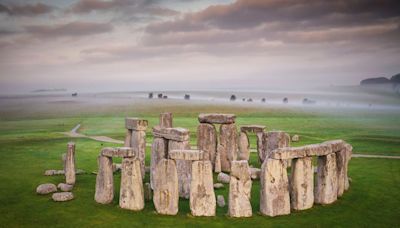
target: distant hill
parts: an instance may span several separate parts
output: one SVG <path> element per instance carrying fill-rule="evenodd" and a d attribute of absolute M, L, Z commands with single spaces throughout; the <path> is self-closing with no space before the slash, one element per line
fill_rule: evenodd
<path fill-rule="evenodd" d="M 390 79 L 385 77 L 369 78 L 365 79 L 360 82 L 360 85 L 364 87 L 372 87 L 376 88 L 380 87 L 387 88 L 390 90 L 391 90 L 400 95 L 400 72 L 399 74 L 393 75 Z"/>
<path fill-rule="evenodd" d="M 360 82 L 360 85 L 367 85 L 380 84 L 391 83 L 391 80 L 387 79 L 389 78 L 383 77 L 380 77 L 376 78 L 371 78 L 365 79 Z"/>

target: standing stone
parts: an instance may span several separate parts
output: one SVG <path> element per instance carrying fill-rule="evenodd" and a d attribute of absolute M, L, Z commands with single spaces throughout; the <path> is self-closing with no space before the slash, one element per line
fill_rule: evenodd
<path fill-rule="evenodd" d="M 178 203 L 179 199 L 178 182 L 177 169 L 175 163 L 175 161 L 167 159 L 162 159 L 157 165 L 155 175 L 155 182 L 153 200 L 154 205 L 156 209 L 158 214 L 172 215 L 176 215 L 178 212 Z"/>
<path fill-rule="evenodd" d="M 153 196 L 152 189 L 150 183 L 145 183 L 144 190 L 144 197 L 146 201 L 148 201 L 152 200 Z"/>
<path fill-rule="evenodd" d="M 98 165 L 99 169 L 97 174 L 96 181 L 95 201 L 102 204 L 107 204 L 112 202 L 114 195 L 113 173 L 112 166 L 112 157 L 100 156 L 98 158 Z"/>
<path fill-rule="evenodd" d="M 215 173 L 219 173 L 223 170 L 221 170 L 221 166 L 220 151 L 223 149 L 218 147 L 223 147 L 220 145 L 217 146 L 217 151 L 215 161 L 214 169 Z"/>
<path fill-rule="evenodd" d="M 234 161 L 232 162 L 230 182 L 229 195 L 229 216 L 234 217 L 252 217 L 252 209 L 250 201 L 251 197 L 251 192 L 252 182 L 250 176 L 250 172 L 248 162 L 244 160 L 240 161 Z"/>
<path fill-rule="evenodd" d="M 143 186 L 141 172 L 141 165 L 139 160 L 135 158 L 130 157 L 128 158 L 123 158 L 122 164 L 121 175 L 120 197 L 119 202 L 120 207 L 122 208 L 136 211 L 144 209 L 144 199 Z"/>
<path fill-rule="evenodd" d="M 150 175 L 150 184 L 152 189 L 154 189 L 154 176 L 157 165 L 159 161 L 165 158 L 167 158 L 168 146 L 168 142 L 166 139 L 162 138 L 154 137 L 152 145 L 151 154 L 151 159 L 150 170 L 151 168 Z"/>
<path fill-rule="evenodd" d="M 328 204 L 332 203 L 337 200 L 337 192 L 338 194 L 337 185 L 337 176 L 336 157 L 336 153 L 332 153 L 325 156 L 318 157 L 317 176 L 316 185 L 314 191 L 314 197 L 315 203 L 324 204 Z"/>
<path fill-rule="evenodd" d="M 173 122 L 173 117 L 172 113 L 168 113 L 169 112 L 165 113 L 161 113 L 159 117 L 159 126 L 162 128 L 171 128 L 173 127 L 172 120 Z"/>
<path fill-rule="evenodd" d="M 285 215 L 290 214 L 290 205 L 289 186 L 286 168 L 285 167 L 285 161 L 267 158 L 264 162 L 261 169 L 260 185 L 260 211 L 263 215 L 272 216 Z"/>
<path fill-rule="evenodd" d="M 216 210 L 216 202 L 213 183 L 212 166 L 211 161 L 194 161 L 192 165 L 192 172 L 190 190 L 190 206 L 191 212 L 193 216 L 215 216 Z"/>
<path fill-rule="evenodd" d="M 312 162 L 312 157 L 305 157 L 303 158 L 297 158 L 292 160 L 292 166 L 291 168 L 292 172 L 290 178 L 290 188 L 291 208 L 298 210 L 303 210 L 308 209 L 312 207 L 314 202 L 314 176 Z"/>
<path fill-rule="evenodd" d="M 258 132 L 256 133 L 257 143 L 257 149 L 258 157 L 261 164 L 265 156 L 264 136 L 264 132 Z"/>
<path fill-rule="evenodd" d="M 189 199 L 190 195 L 191 170 L 192 165 L 192 161 L 182 160 L 176 160 L 176 165 L 178 177 L 179 189 L 179 197 L 187 199 Z M 189 141 L 180 142 L 171 140 L 169 140 L 168 149 L 168 151 L 183 149 L 190 149 Z"/>
<path fill-rule="evenodd" d="M 345 147 L 346 151 L 346 155 L 345 172 L 345 190 L 348 190 L 350 186 L 348 174 L 348 166 L 350 159 L 351 161 L 352 153 L 352 146 L 350 144 L 346 144 Z"/>
<path fill-rule="evenodd" d="M 146 139 L 146 132 L 141 130 L 139 131 L 134 130 L 132 131 L 131 142 L 131 146 L 135 152 L 136 151 L 137 151 L 139 160 L 141 165 L 141 173 L 143 179 L 145 176 L 145 159 Z"/>
<path fill-rule="evenodd" d="M 197 146 L 199 150 L 203 150 L 205 153 L 205 160 L 210 160 L 212 163 L 213 167 L 215 167 L 215 162 L 217 146 L 217 133 L 216 129 L 214 125 L 205 123 L 202 123 L 198 125 L 197 132 Z"/>
<path fill-rule="evenodd" d="M 66 183 L 69 184 L 74 185 L 76 180 L 75 167 L 75 143 L 70 142 L 69 144 L 68 142 L 68 148 L 66 156 L 65 169 L 65 173 Z"/>
<path fill-rule="evenodd" d="M 126 135 L 124 143 L 124 147 L 131 147 L 132 134 L 132 130 L 131 129 L 127 129 Z"/>
<path fill-rule="evenodd" d="M 280 148 L 286 147 L 290 147 L 290 136 L 286 133 L 282 131 L 269 131 L 271 132 L 266 132 L 264 136 L 265 137 L 264 140 L 265 153 L 263 158 L 260 159 L 262 160 L 263 162 L 266 157 L 269 157 L 269 154 L 274 150 Z"/>
<path fill-rule="evenodd" d="M 248 135 L 244 132 L 240 132 L 239 135 L 239 141 L 238 145 L 239 149 L 239 154 L 238 159 L 241 160 L 246 160 L 248 161 L 250 157 L 250 145 Z"/>
<path fill-rule="evenodd" d="M 237 148 L 238 150 L 237 141 L 237 134 L 236 125 L 234 124 L 222 124 L 220 127 L 220 137 L 218 149 L 219 150 L 218 152 L 220 156 L 221 166 L 221 170 L 226 172 L 230 172 L 231 168 L 231 162 L 236 160 L 237 158 Z"/>
<path fill-rule="evenodd" d="M 338 197 L 342 196 L 345 190 L 346 174 L 345 165 L 346 167 L 346 149 L 343 149 L 337 152 L 336 153 L 336 157 L 337 175 L 337 195 Z"/>

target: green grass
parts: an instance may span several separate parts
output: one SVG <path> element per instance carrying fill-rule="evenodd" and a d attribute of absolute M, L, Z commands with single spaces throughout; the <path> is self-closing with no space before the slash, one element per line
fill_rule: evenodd
<path fill-rule="evenodd" d="M 295 111 L 290 109 L 282 110 L 277 109 L 269 110 L 210 106 L 210 107 L 195 106 L 191 107 L 172 106 L 141 110 L 114 110 L 110 112 L 90 112 L 74 116 L 70 114 L 51 116 L 9 117 L 0 119 L 0 184 L 0 227 L 90 227 L 94 226 L 109 227 L 136 227 L 140 226 L 151 227 L 159 226 L 164 227 L 265 227 L 269 226 L 280 227 L 296 226 L 313 227 L 337 226 L 342 227 L 400 227 L 400 212 L 398 208 L 400 204 L 400 160 L 353 158 L 350 163 L 349 174 L 352 179 L 351 189 L 334 204 L 326 206 L 316 205 L 311 209 L 276 218 L 263 217 L 259 213 L 259 181 L 253 181 L 252 194 L 253 217 L 244 219 L 234 219 L 226 216 L 227 207 L 217 209 L 217 216 L 212 218 L 197 218 L 190 216 L 189 200 L 180 200 L 179 214 L 175 216 L 163 216 L 155 214 L 153 203 L 147 202 L 144 210 L 138 213 L 118 208 L 119 173 L 115 175 L 115 201 L 109 205 L 99 205 L 94 201 L 95 175 L 89 174 L 97 169 L 96 157 L 103 146 L 116 146 L 115 144 L 98 142 L 88 139 L 70 139 L 60 133 L 71 129 L 78 123 L 82 124 L 81 132 L 90 135 L 104 135 L 120 139 L 124 138 L 124 116 L 142 116 L 149 120 L 151 126 L 157 124 L 159 111 L 174 111 L 174 125 L 191 129 L 191 143 L 195 144 L 198 112 L 232 112 L 238 114 L 237 125 L 252 124 L 264 124 L 269 129 L 283 130 L 293 134 L 300 134 L 301 141 L 293 146 L 320 142 L 331 139 L 341 138 L 351 143 L 354 147 L 354 153 L 400 155 L 400 116 L 396 113 L 375 112 L 371 113 L 324 113 L 316 111 Z M 34 192 L 38 184 L 49 182 L 57 184 L 64 181 L 63 176 L 45 177 L 42 173 L 47 169 L 61 169 L 61 154 L 66 151 L 66 143 L 72 140 L 76 142 L 77 167 L 89 172 L 85 175 L 79 175 L 73 192 L 76 198 L 72 201 L 64 203 L 56 203 L 51 200 L 51 196 L 39 196 Z M 228 185 L 224 189 L 216 190 L 216 194 L 223 194 L 227 201 Z M 250 163 L 255 166 L 259 166 L 256 156 L 253 152 Z M 148 147 L 146 161 L 149 165 L 150 151 Z M 148 142 L 151 142 L 151 131 L 148 129 Z M 251 136 L 254 148 L 255 137 Z"/>

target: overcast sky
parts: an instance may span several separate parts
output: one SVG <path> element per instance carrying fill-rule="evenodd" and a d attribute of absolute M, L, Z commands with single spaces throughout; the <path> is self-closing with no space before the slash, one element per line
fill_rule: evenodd
<path fill-rule="evenodd" d="M 79 0 L 75 1 L 49 0 L 0 0 L 0 93 L 21 93 L 37 89 L 64 88 L 74 91 L 147 90 L 172 89 L 255 89 L 286 88 L 295 86 L 355 85 L 362 79 L 368 77 L 390 76 L 400 72 L 400 1 L 318 0 L 219 0 L 215 1 L 207 0 Z"/>

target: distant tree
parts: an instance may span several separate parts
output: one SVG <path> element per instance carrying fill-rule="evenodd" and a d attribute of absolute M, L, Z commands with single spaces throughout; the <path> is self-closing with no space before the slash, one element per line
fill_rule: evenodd
<path fill-rule="evenodd" d="M 148 98 L 151 99 L 153 98 L 153 93 L 151 92 L 148 94 Z"/>
<path fill-rule="evenodd" d="M 162 99 L 163 98 L 163 94 L 161 93 L 159 93 L 158 96 L 159 99 Z"/>
<path fill-rule="evenodd" d="M 248 102 L 253 102 L 253 99 L 252 98 L 248 98 L 247 101 Z"/>
<path fill-rule="evenodd" d="M 231 101 L 235 101 L 236 99 L 236 95 L 232 94 L 234 95 L 231 95 L 230 100 Z"/>
<path fill-rule="evenodd" d="M 266 102 L 266 98 L 262 98 L 261 101 L 261 102 L 265 103 Z"/>
<path fill-rule="evenodd" d="M 288 103 L 288 98 L 286 97 L 283 99 L 283 103 L 286 104 Z"/>
<path fill-rule="evenodd" d="M 167 95 L 163 95 L 162 99 L 163 98 L 164 99 L 168 99 L 168 96 Z"/>
<path fill-rule="evenodd" d="M 76 93 L 72 93 L 72 97 L 75 97 L 79 94 L 75 92 Z"/>
<path fill-rule="evenodd" d="M 246 98 L 243 98 L 242 101 L 246 101 Z"/>
<path fill-rule="evenodd" d="M 184 99 L 186 100 L 190 100 L 190 95 L 189 94 L 185 94 Z"/>

